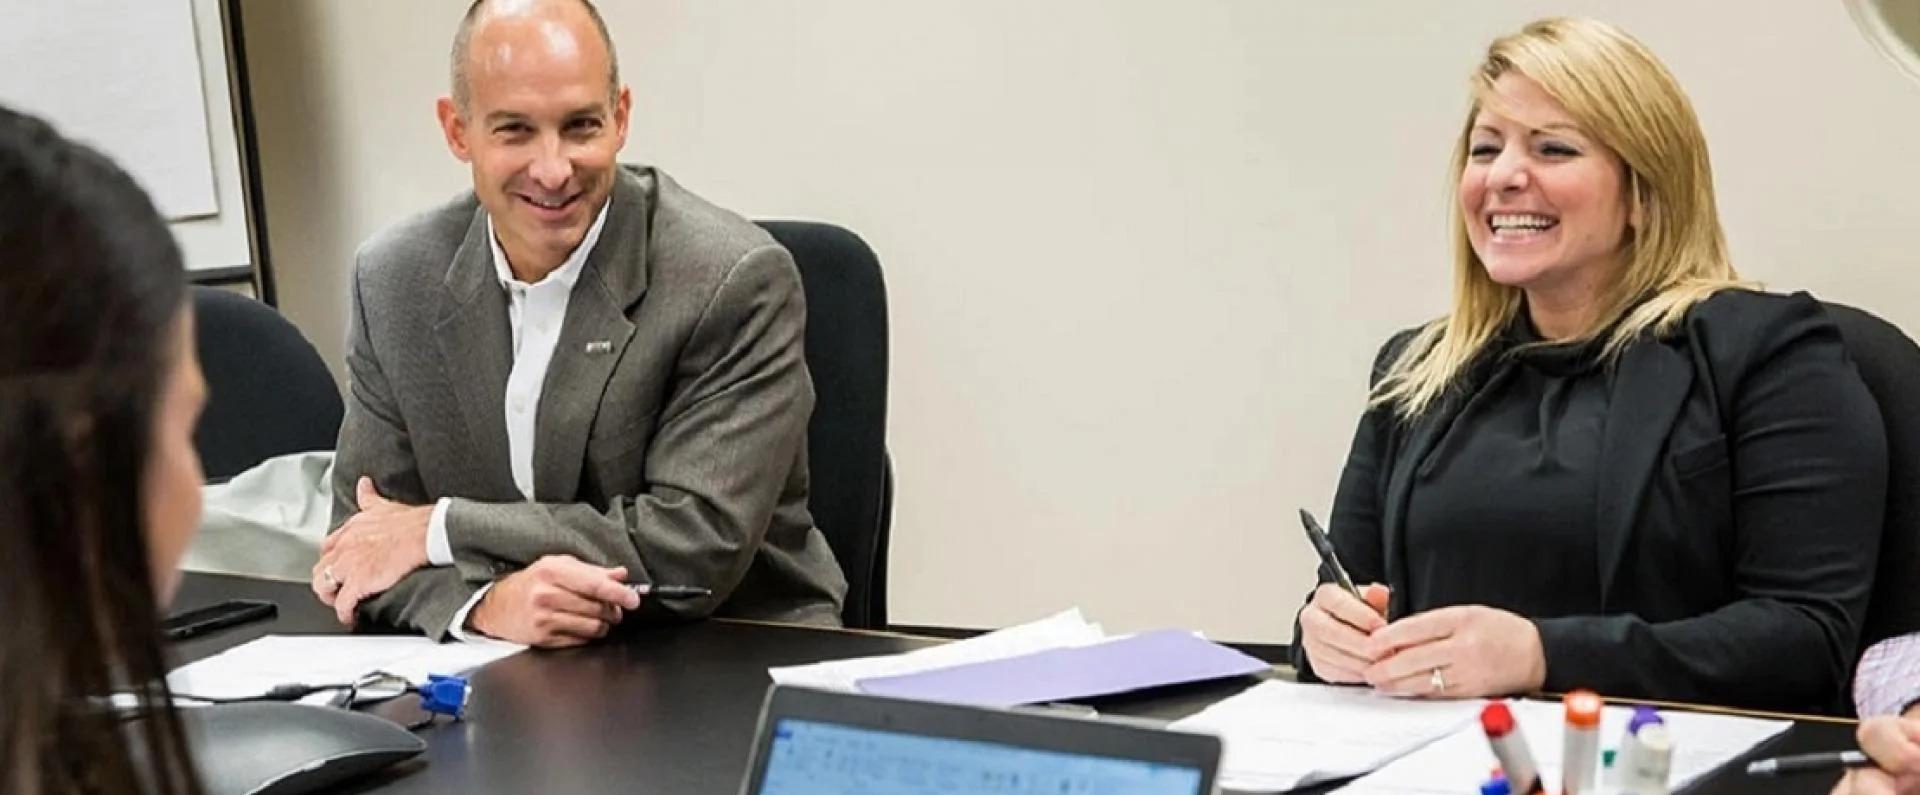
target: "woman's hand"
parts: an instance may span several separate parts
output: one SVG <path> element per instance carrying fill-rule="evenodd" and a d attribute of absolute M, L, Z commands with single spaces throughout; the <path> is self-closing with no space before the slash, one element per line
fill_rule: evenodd
<path fill-rule="evenodd" d="M 1365 601 L 1357 599 L 1337 585 L 1329 583 L 1319 586 L 1299 617 L 1304 651 L 1314 674 L 1326 682 L 1340 684 L 1356 684 L 1364 681 L 1363 673 L 1373 660 L 1365 656 L 1369 634 L 1387 625 L 1384 617 L 1388 606 L 1390 591 L 1385 585 L 1369 584 L 1360 589 Z"/>
<path fill-rule="evenodd" d="M 1440 608 L 1401 619 L 1370 634 L 1358 656 L 1372 661 L 1363 671 L 1364 680 L 1379 690 L 1402 696 L 1442 698 L 1472 698 L 1535 691 L 1544 683 L 1546 665 L 1538 629 L 1532 622 L 1512 612 L 1476 605 Z"/>

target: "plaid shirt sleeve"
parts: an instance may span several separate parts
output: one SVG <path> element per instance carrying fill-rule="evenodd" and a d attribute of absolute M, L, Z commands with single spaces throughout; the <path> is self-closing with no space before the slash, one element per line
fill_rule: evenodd
<path fill-rule="evenodd" d="M 1875 644 L 1864 654 L 1855 674 L 1853 692 L 1857 713 L 1862 718 L 1884 715 L 1898 715 L 1908 706 L 1920 700 L 1920 632 L 1890 638 Z"/>

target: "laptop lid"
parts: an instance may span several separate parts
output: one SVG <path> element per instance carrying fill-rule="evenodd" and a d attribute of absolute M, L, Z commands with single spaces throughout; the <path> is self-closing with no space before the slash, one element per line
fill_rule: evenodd
<path fill-rule="evenodd" d="M 764 703 L 743 795 L 952 795 L 956 793 L 1043 793 L 1059 795 L 1206 795 L 1212 794 L 1222 745 L 1217 737 L 1096 720 L 775 686 Z"/>

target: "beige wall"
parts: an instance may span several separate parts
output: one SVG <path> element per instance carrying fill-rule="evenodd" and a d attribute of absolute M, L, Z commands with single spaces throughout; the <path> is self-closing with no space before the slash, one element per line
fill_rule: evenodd
<path fill-rule="evenodd" d="M 1438 313 L 1445 303 L 1445 156 L 1464 109 L 1464 74 L 1488 38 L 1545 12 L 1594 12 L 1630 28 L 1664 56 L 1694 97 L 1713 146 L 1723 210 L 1739 263 L 1750 277 L 1867 306 L 1920 330 L 1919 90 L 1859 37 L 1840 0 L 1753 4 L 1634 0 L 1575 2 L 1000 0 L 942 3 L 889 0 L 612 0 L 604 3 L 637 104 L 627 158 L 663 165 L 689 186 L 748 215 L 832 219 L 865 235 L 887 267 L 894 328 L 891 441 L 900 479 L 892 560 L 895 621 L 985 626 L 1022 620 L 1074 603 L 1120 629 L 1182 624 L 1234 639 L 1283 641 L 1313 567 L 1291 509 L 1327 506 L 1358 410 L 1367 361 L 1388 332 Z M 467 176 L 442 148 L 431 115 L 459 2 L 250 0 L 245 9 L 274 259 L 284 307 L 338 366 L 349 256 L 377 228 L 462 188 Z"/>

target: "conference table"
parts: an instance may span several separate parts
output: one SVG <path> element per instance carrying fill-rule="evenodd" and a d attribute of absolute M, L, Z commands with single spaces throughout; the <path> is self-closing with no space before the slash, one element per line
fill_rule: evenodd
<path fill-rule="evenodd" d="M 571 650 L 531 650 L 488 664 L 471 675 L 472 694 L 465 720 L 440 722 L 419 730 L 428 747 L 422 757 L 348 785 L 344 792 L 417 793 L 674 793 L 722 795 L 739 791 L 771 666 L 910 651 L 943 641 L 894 633 L 826 629 L 718 619 L 670 625 L 623 626 L 605 641 Z M 189 572 L 172 607 L 178 611 L 233 598 L 263 599 L 278 604 L 278 618 L 183 642 L 174 648 L 174 665 L 197 660 L 267 634 L 340 633 L 344 631 L 304 584 Z M 1852 722 L 1801 716 L 1786 733 L 1697 783 L 1688 793 L 1827 793 L 1837 776 L 1810 776 L 1776 780 L 1748 778 L 1742 771 L 1748 758 L 1852 747 Z M 1088 702 L 1101 713 L 1171 720 L 1189 715 L 1256 682 L 1246 679 L 1169 688 Z M 422 717 L 413 699 L 395 699 L 370 710 L 406 725 Z M 1289 677 L 1288 669 L 1276 668 L 1270 676 Z"/>

